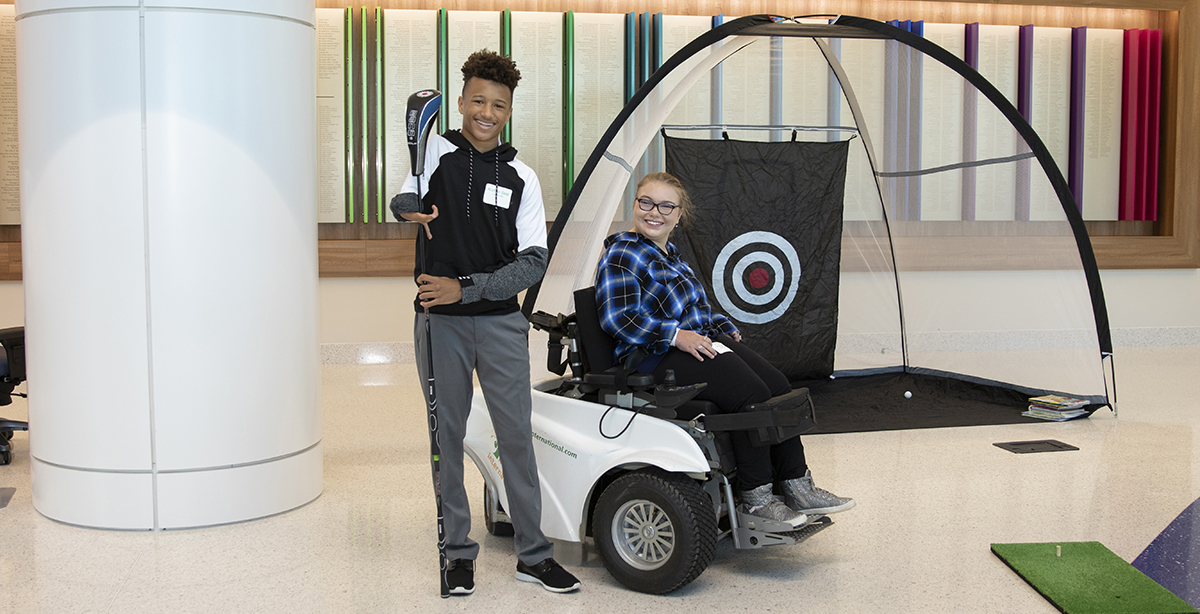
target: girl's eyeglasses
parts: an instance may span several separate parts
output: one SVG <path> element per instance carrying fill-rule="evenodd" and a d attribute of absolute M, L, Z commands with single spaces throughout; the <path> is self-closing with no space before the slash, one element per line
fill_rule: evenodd
<path fill-rule="evenodd" d="M 651 211 L 657 207 L 661 215 L 670 216 L 679 206 L 673 203 L 666 201 L 656 203 L 648 197 L 643 197 L 636 199 L 639 209 L 646 212 Z"/>

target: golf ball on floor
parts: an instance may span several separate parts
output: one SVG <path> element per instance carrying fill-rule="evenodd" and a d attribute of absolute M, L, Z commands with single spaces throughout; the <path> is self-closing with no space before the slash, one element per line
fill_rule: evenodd
<path fill-rule="evenodd" d="M 904 397 L 907 398 L 912 398 L 912 393 L 911 391 L 907 391 L 904 393 Z"/>

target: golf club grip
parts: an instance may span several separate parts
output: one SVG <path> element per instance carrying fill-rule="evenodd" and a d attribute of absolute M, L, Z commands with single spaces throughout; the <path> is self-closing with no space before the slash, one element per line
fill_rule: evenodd
<path fill-rule="evenodd" d="M 431 127 L 439 114 L 443 95 L 435 89 L 427 89 L 416 92 L 409 97 L 405 117 L 407 142 L 410 152 L 410 170 L 414 176 L 419 176 L 423 171 L 425 149 Z"/>

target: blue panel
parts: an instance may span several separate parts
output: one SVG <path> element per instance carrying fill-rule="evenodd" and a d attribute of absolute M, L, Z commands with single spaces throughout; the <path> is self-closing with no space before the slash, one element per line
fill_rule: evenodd
<path fill-rule="evenodd" d="M 1194 607 L 1200 607 L 1200 498 L 1183 511 L 1132 563 L 1132 565 Z"/>

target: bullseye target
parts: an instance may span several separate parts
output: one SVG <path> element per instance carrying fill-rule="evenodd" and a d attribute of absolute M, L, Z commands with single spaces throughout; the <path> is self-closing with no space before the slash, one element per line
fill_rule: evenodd
<path fill-rule="evenodd" d="M 762 324 L 773 321 L 783 315 L 791 305 L 798 290 L 801 268 L 796 250 L 786 239 L 774 233 L 763 231 L 751 231 L 738 236 L 725 245 L 717 256 L 712 271 L 712 288 L 722 310 L 737 321 L 753 324 Z"/>

